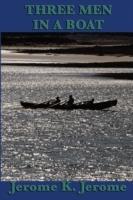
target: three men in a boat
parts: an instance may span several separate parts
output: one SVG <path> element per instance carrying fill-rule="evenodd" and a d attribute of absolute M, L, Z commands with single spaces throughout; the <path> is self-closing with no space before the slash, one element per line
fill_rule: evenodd
<path fill-rule="evenodd" d="M 67 102 L 65 103 L 69 106 L 72 106 L 74 103 L 74 99 L 72 95 L 69 95 L 69 98 Z M 59 104 L 60 106 L 61 101 L 59 97 L 58 96 L 55 98 L 57 99 L 51 102 L 53 106 L 54 105 L 58 105 Z M 51 101 L 47 102 L 50 103 L 50 102 Z"/>
<path fill-rule="evenodd" d="M 52 105 L 54 106 L 55 105 L 60 105 L 61 102 L 60 97 L 57 96 L 55 100 L 53 102 L 53 100 L 48 102 L 47 105 L 53 106 Z M 63 103 L 70 107 L 74 105 L 74 97 L 71 95 L 69 95 L 69 98 L 67 102 L 65 103 Z M 93 100 L 85 101 L 84 100 L 84 104 L 87 105 L 93 104 L 94 100 L 94 98 L 91 99 Z"/>

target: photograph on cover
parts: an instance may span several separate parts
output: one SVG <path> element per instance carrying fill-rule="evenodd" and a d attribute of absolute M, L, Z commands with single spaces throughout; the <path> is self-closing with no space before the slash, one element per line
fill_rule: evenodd
<path fill-rule="evenodd" d="M 2 115 L 2 143 L 1 168 L 3 181 L 16 181 L 79 180 L 133 180 L 133 90 L 133 33 L 2 33 L 1 61 L 2 89 L 2 101 L 1 105 Z"/>

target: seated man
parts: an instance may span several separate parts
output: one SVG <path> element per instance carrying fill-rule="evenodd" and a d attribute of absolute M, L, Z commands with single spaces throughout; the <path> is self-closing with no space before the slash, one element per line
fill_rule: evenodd
<path fill-rule="evenodd" d="M 56 100 L 54 100 L 52 99 L 46 102 L 44 102 L 41 104 L 48 106 L 50 106 L 60 104 L 61 101 L 59 97 L 56 97 Z"/>
<path fill-rule="evenodd" d="M 94 101 L 94 98 L 92 98 L 91 103 L 95 102 Z"/>
<path fill-rule="evenodd" d="M 69 99 L 67 103 L 70 107 L 71 106 L 74 104 L 74 99 L 72 95 L 71 96 L 70 94 Z"/>
<path fill-rule="evenodd" d="M 87 105 L 90 105 L 94 103 L 94 98 L 92 98 L 92 99 L 88 101 L 84 101 L 83 103 Z"/>
<path fill-rule="evenodd" d="M 55 104 L 59 104 L 61 101 L 59 97 L 56 97 L 56 100 L 52 103 Z"/>

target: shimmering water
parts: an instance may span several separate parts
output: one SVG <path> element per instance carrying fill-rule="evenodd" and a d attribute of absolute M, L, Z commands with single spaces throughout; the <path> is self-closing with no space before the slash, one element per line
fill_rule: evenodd
<path fill-rule="evenodd" d="M 133 70 L 124 69 L 108 69 L 60 68 L 22 67 L 14 67 L 9 65 L 2 67 L 2 125 L 3 129 L 2 134 L 2 180 L 62 180 L 66 179 L 71 180 L 113 180 L 115 179 L 126 180 L 124 179 L 133 180 L 133 98 L 132 94 L 133 84 L 131 80 L 116 80 L 104 78 L 97 78 L 90 75 L 101 72 L 116 72 L 114 73 L 126 72 L 131 73 Z M 106 111 L 74 110 L 70 111 L 50 110 L 44 110 L 40 109 L 36 110 L 24 109 L 20 106 L 20 100 L 36 102 L 42 102 L 58 95 L 62 97 L 62 101 L 66 100 L 69 94 L 73 94 L 77 101 L 90 99 L 94 97 L 96 102 L 118 98 L 118 105 Z"/>

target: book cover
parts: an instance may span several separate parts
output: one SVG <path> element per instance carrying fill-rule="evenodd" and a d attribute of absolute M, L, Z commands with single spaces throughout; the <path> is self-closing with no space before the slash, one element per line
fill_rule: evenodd
<path fill-rule="evenodd" d="M 83 0 L 82 2 L 78 0 L 59 0 L 19 1 L 1 0 L 0 5 L 1 71 L 1 174 L 0 189 L 1 199 L 64 199 L 119 199 L 130 199 L 132 194 L 133 168 L 133 126 L 132 122 L 133 118 L 133 102 L 132 98 L 133 78 L 133 39 L 132 10 L 133 4 L 131 0 L 125 2 L 110 0 L 103 1 L 95 0 Z"/>

